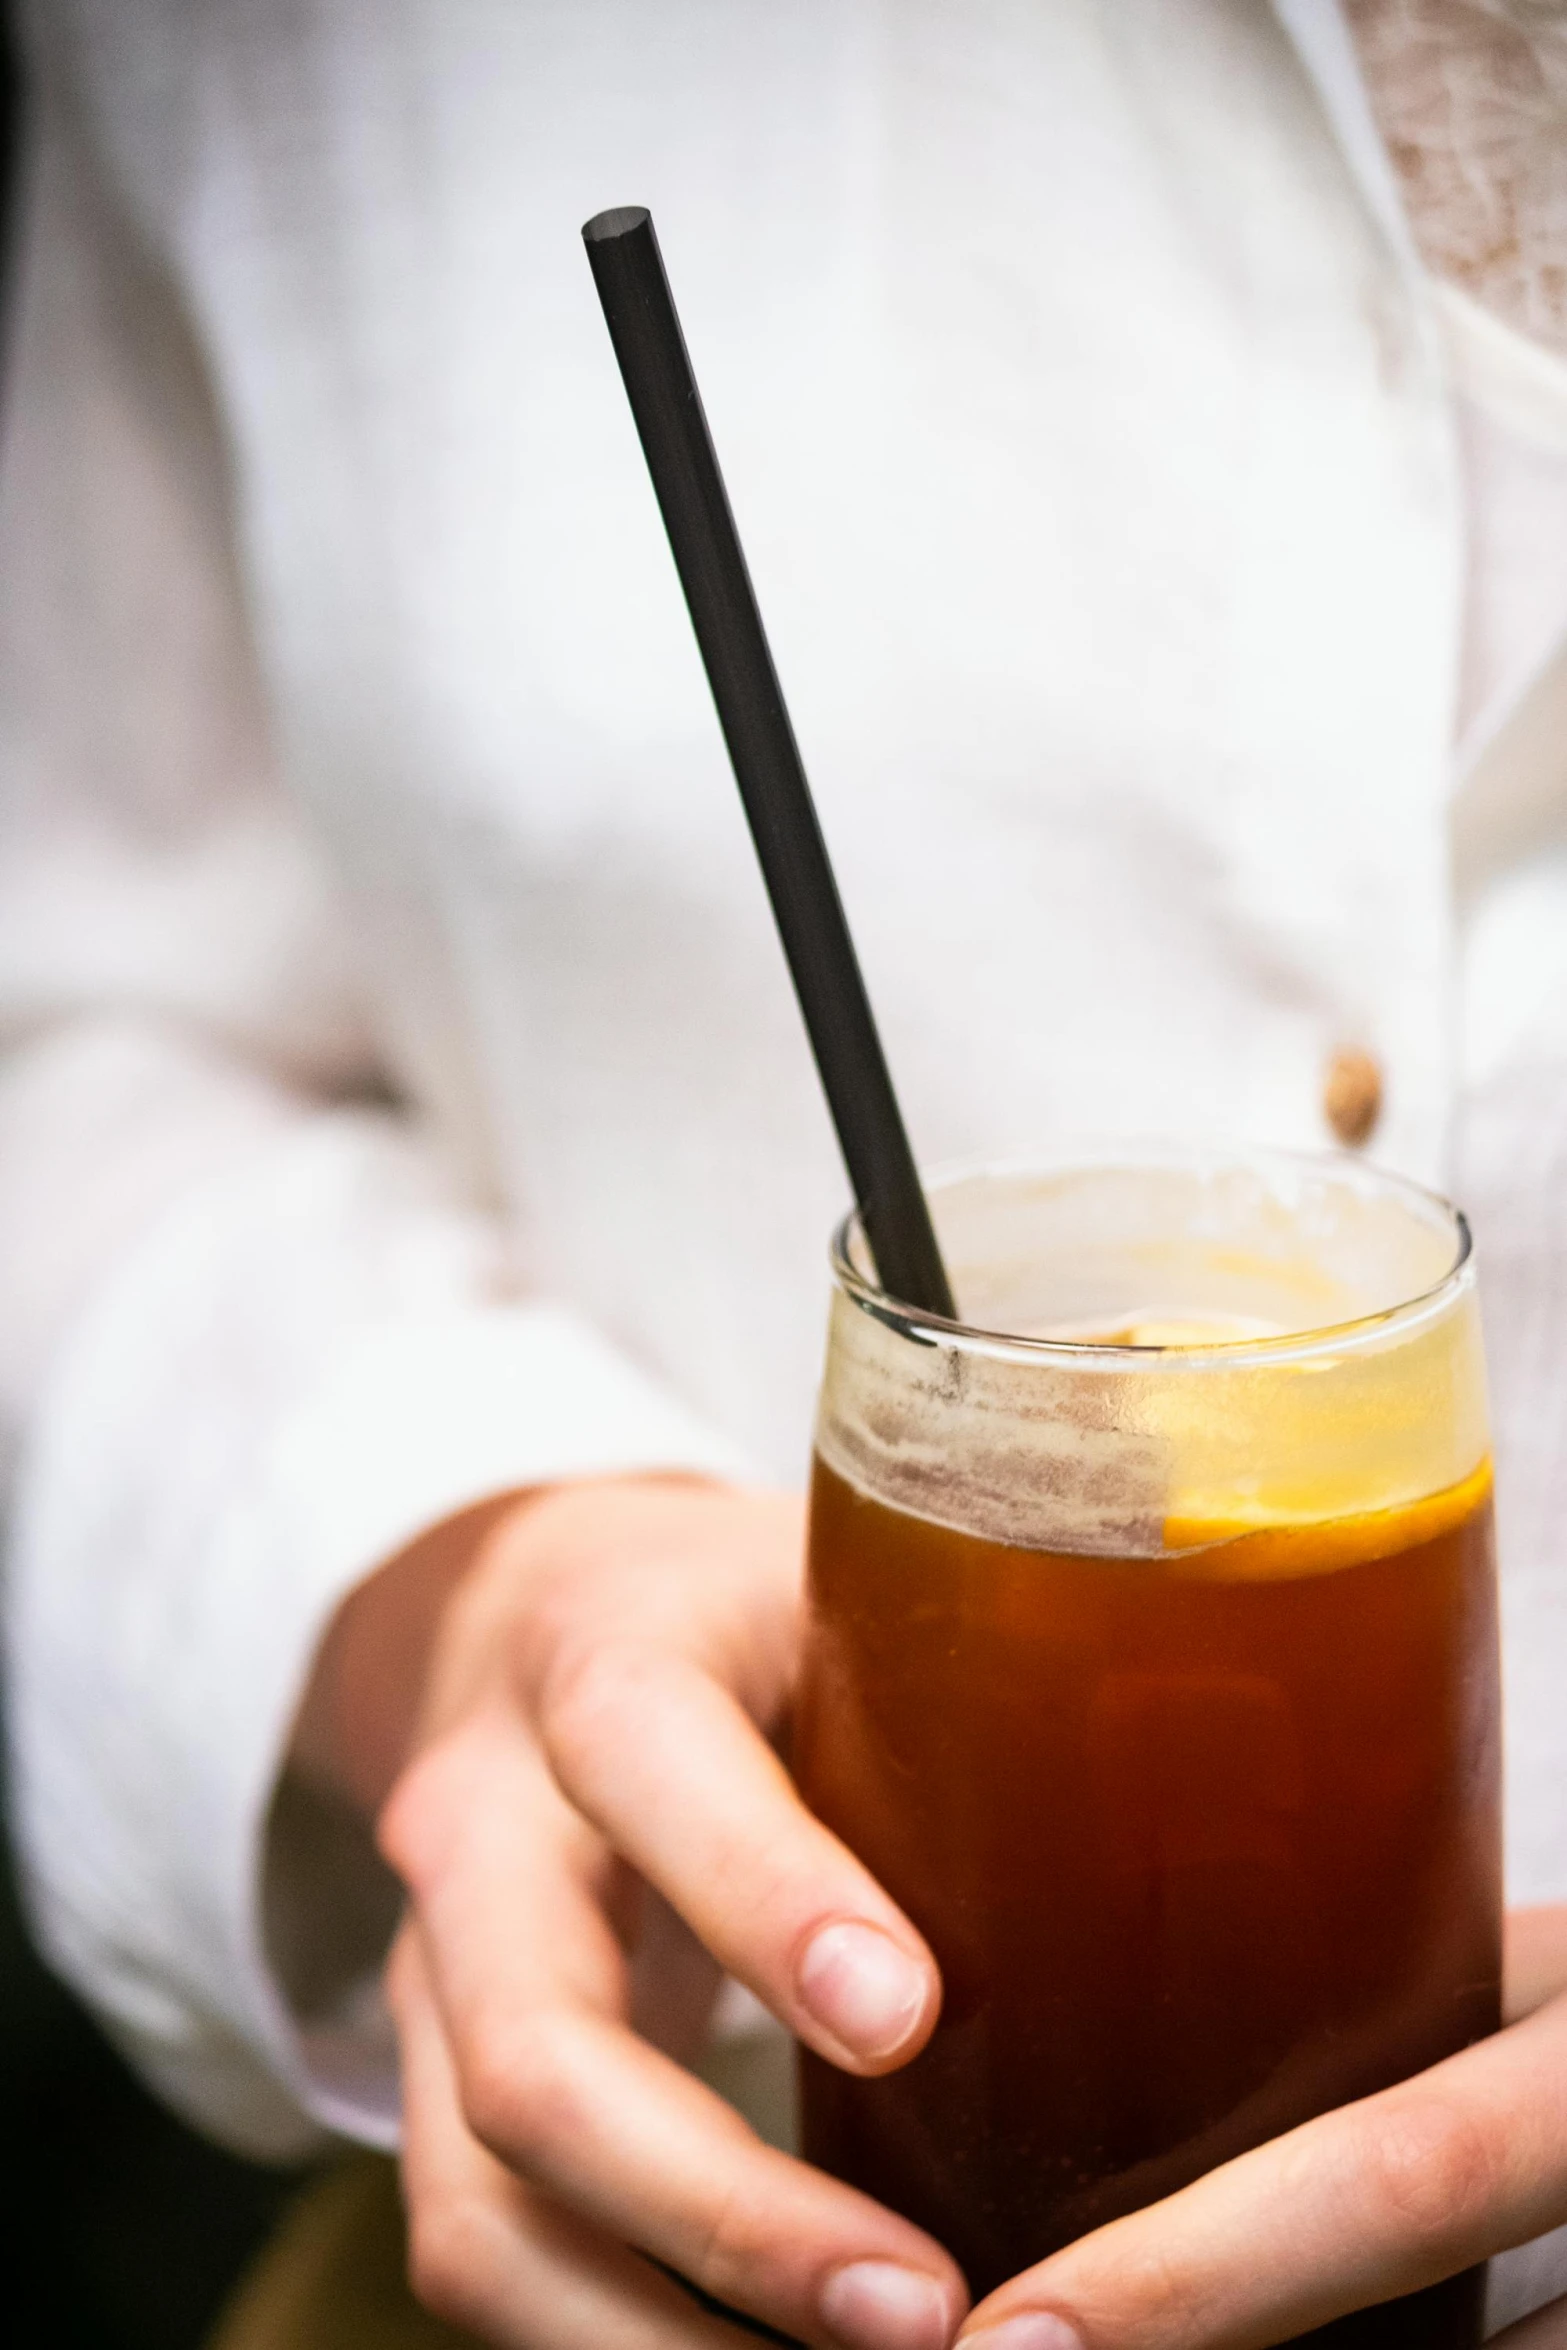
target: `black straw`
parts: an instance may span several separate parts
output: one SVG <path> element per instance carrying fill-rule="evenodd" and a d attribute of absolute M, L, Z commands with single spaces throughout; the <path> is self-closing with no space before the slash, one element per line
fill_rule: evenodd
<path fill-rule="evenodd" d="M 804 1019 L 882 1288 L 906 1304 L 953 1319 L 956 1310 L 732 516 L 649 213 L 640 206 L 599 213 L 583 229 L 587 252 L 660 507 Z"/>

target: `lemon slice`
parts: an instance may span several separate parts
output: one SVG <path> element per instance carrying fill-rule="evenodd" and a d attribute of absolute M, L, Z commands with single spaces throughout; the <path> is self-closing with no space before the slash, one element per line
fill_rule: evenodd
<path fill-rule="evenodd" d="M 1163 1526 L 1170 1569 L 1185 1577 L 1211 1580 L 1284 1579 L 1335 1572 L 1427 1544 L 1456 1529 L 1488 1501 L 1492 1486 L 1492 1466 L 1488 1457 L 1465 1479 L 1431 1496 L 1388 1508 L 1330 1518 L 1279 1518 L 1276 1514 L 1224 1517 L 1168 1516 Z"/>

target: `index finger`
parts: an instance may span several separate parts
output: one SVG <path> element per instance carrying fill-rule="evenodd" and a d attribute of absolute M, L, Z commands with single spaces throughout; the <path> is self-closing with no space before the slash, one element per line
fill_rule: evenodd
<path fill-rule="evenodd" d="M 887 2071 L 911 2058 L 933 2029 L 942 1992 L 934 1960 L 914 1926 L 843 1843 L 808 1812 L 777 1756 L 734 1697 L 692 1659 L 640 1638 L 605 1639 L 546 1678 L 538 1694 L 538 1733 L 557 1781 L 571 1802 L 658 1889 L 723 1966 L 756 1993 L 794 2033 L 834 2063 L 861 2074 Z"/>
<path fill-rule="evenodd" d="M 811 2343 L 857 2350 L 943 2350 L 968 2299 L 953 2263 L 928 2236 L 858 2192 L 765 2145 L 720 2097 L 630 2029 L 626 1957 L 605 1909 L 595 1840 L 565 1802 L 517 1720 L 496 1708 L 431 1746 L 407 1775 L 384 1832 L 413 1885 L 418 1983 L 429 1982 L 462 2129 L 530 2188 L 608 2240 L 631 2244 L 719 2300 Z"/>
<path fill-rule="evenodd" d="M 1173 2197 L 1094 2232 L 1001 2288 L 973 2312 L 958 2350 L 1220 2350 L 1263 2350 L 1356 2309 L 1431 2285 L 1567 2220 L 1567 1997 L 1408 2082 L 1304 2125 L 1214 2171 Z"/>

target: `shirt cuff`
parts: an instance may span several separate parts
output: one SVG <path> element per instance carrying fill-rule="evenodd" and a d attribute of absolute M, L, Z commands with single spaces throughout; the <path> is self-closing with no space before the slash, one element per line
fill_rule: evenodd
<path fill-rule="evenodd" d="M 122 1346 L 102 1348 L 54 1410 L 19 1528 L 13 1608 L 19 1824 L 44 1942 L 172 2103 L 226 2141 L 274 2159 L 305 2152 L 322 2128 L 383 2145 L 396 2141 L 397 2092 L 392 2043 L 372 1977 L 330 2014 L 302 2020 L 290 2011 L 265 1956 L 265 1845 L 282 1756 L 319 1637 L 346 1591 L 435 1522 L 494 1493 L 588 1475 L 679 1469 L 728 1478 L 748 1473 L 742 1456 L 566 1309 L 489 1305 L 403 1316 L 350 1338 L 260 1451 L 254 1481 L 212 1511 L 200 1566 L 133 1620 L 61 1656 L 49 1598 L 73 1578 L 72 1548 L 114 1538 L 80 1502 L 79 1446 L 102 1421 L 92 1389 L 135 1375 Z"/>

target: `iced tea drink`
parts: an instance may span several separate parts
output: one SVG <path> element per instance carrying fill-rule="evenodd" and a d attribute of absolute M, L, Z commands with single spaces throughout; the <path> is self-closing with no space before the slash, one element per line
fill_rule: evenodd
<path fill-rule="evenodd" d="M 903 2071 L 868 2082 L 802 2057 L 805 2152 L 926 2227 L 953 2250 L 978 2295 L 1080 2234 L 1319 2112 L 1404 2077 L 1498 2027 L 1500 1960 L 1498 1677 L 1485 1401 L 1472 1272 L 1462 1220 L 1426 1194 L 1348 1162 L 1127 1160 L 1097 1169 L 984 1175 L 935 1189 L 932 1199 L 966 1326 L 905 1313 L 877 1293 L 853 1227 L 843 1235 L 812 1495 L 809 1638 L 794 1764 L 807 1801 L 862 1857 L 928 1938 L 944 1973 L 944 2008 L 930 2046 Z M 1474 2275 L 1329 2328 L 1335 2341 L 1460 2345 L 1479 2340 L 1479 2276 Z"/>

